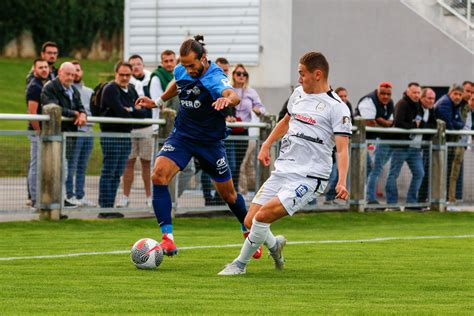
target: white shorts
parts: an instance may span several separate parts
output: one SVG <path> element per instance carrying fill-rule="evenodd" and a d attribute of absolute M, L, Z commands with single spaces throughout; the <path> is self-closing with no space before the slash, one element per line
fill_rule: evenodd
<path fill-rule="evenodd" d="M 131 130 L 131 135 L 136 135 L 139 137 L 131 137 L 131 152 L 128 159 L 132 159 L 139 158 L 143 160 L 148 160 L 148 161 L 152 159 L 153 145 L 153 139 L 152 137 L 153 129 L 152 125 L 147 127 L 138 129 Z"/>
<path fill-rule="evenodd" d="M 252 203 L 262 205 L 272 198 L 277 196 L 284 207 L 290 216 L 301 209 L 315 198 L 323 193 L 327 185 L 328 180 L 311 178 L 296 174 L 282 174 L 272 173 L 270 177 L 262 186 L 253 199 Z"/>

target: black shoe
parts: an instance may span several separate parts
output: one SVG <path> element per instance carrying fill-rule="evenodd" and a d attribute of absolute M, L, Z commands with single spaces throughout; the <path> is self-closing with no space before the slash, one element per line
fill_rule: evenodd
<path fill-rule="evenodd" d="M 370 200 L 372 201 L 368 201 L 367 204 L 379 204 L 381 203 L 377 200 Z"/>
<path fill-rule="evenodd" d="M 215 204 L 213 197 L 205 197 L 205 206 L 214 206 Z"/>
<path fill-rule="evenodd" d="M 64 220 L 68 219 L 68 216 L 64 214 L 61 214 L 60 216 L 60 220 Z"/>
<path fill-rule="evenodd" d="M 70 209 L 79 207 L 77 206 L 79 205 L 70 202 L 66 199 L 65 201 L 64 199 L 64 208 L 68 208 Z"/>
<path fill-rule="evenodd" d="M 226 203 L 219 195 L 215 195 L 217 196 L 214 196 L 213 201 L 214 201 L 214 205 L 226 205 Z"/>
<path fill-rule="evenodd" d="M 115 212 L 111 213 L 99 213 L 98 218 L 105 219 L 109 219 L 122 218 L 125 216 L 121 213 Z"/>

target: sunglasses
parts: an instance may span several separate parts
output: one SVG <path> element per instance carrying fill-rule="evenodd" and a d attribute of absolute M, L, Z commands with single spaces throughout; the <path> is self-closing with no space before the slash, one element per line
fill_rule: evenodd
<path fill-rule="evenodd" d="M 248 77 L 248 73 L 246 72 L 242 72 L 239 71 L 235 72 L 235 75 L 240 76 Z"/>

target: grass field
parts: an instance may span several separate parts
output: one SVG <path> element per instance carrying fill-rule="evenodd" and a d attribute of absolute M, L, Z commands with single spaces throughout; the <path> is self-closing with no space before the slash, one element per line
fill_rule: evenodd
<path fill-rule="evenodd" d="M 26 74 L 31 70 L 32 59 L 6 58 L 0 58 L 0 70 L 1 74 L 0 79 L 0 113 L 5 113 L 26 114 L 25 87 Z M 24 176 L 27 171 L 27 166 L 29 158 L 29 142 L 26 137 L 16 136 L 3 136 L 0 142 L 0 176 Z M 84 72 L 84 80 L 86 85 L 93 88 L 101 81 L 105 80 L 104 74 L 108 74 L 113 73 L 113 61 L 95 61 L 85 60 L 81 62 Z M 27 122 L 23 121 L 6 121 L 0 120 L 0 130 L 26 130 L 27 126 Z M 96 145 L 91 159 L 100 159 L 100 147 Z M 56 64 L 57 68 L 63 62 L 73 58 L 61 58 Z M 98 170 L 92 170 L 96 175 Z"/>
<path fill-rule="evenodd" d="M 238 246 L 181 250 L 177 257 L 166 259 L 157 271 L 137 270 L 130 262 L 128 254 L 87 255 L 74 257 L 33 259 L 6 261 L 1 258 L 126 250 L 141 237 L 159 237 L 155 221 L 151 219 L 134 219 L 97 221 L 32 222 L 0 223 L 1 236 L 0 261 L 0 315 L 37 314 L 150 314 L 293 314 L 297 315 L 320 314 L 352 314 L 473 315 L 474 287 L 474 213 L 423 213 L 322 213 L 300 215 L 285 219 L 272 226 L 276 234 L 283 233 L 290 242 L 315 241 L 319 243 L 290 244 L 285 248 L 286 266 L 284 271 L 274 271 L 271 260 L 265 256 L 249 265 L 246 276 L 222 277 L 215 275 L 240 252 Z M 180 218 L 175 220 L 175 231 L 178 247 L 240 245 L 242 238 L 234 218 Z M 394 237 L 394 240 L 373 240 L 378 237 Z M 421 236 L 444 236 L 441 238 L 412 238 Z M 460 235 L 464 238 L 447 238 Z"/>

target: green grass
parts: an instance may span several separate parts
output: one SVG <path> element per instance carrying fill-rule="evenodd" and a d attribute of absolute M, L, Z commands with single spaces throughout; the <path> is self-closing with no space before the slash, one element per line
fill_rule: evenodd
<path fill-rule="evenodd" d="M 227 248 L 182 250 L 176 258 L 166 258 L 157 271 L 135 270 L 127 254 L 72 257 L 68 258 L 0 261 L 0 315 L 37 314 L 133 314 L 137 315 L 166 314 L 293 314 L 297 315 L 320 314 L 351 314 L 472 315 L 474 297 L 473 242 L 471 238 L 400 240 L 374 242 L 330 243 L 289 245 L 285 248 L 286 264 L 285 270 L 277 271 L 273 269 L 271 260 L 265 257 L 251 262 L 244 276 L 220 277 L 215 274 L 238 254 L 239 248 Z M 318 240 L 351 240 L 381 237 L 447 236 L 474 235 L 474 214 L 425 213 L 373 213 L 365 214 L 343 213 L 302 214 L 277 222 L 272 227 L 276 234 L 282 233 L 291 241 Z M 95 251 L 127 250 L 138 238 L 159 236 L 155 221 L 150 219 L 127 220 L 0 223 L 1 238 L 0 257 L 7 257 L 62 254 Z M 242 239 L 234 219 L 230 218 L 180 218 L 175 220 L 175 234 L 179 246 L 240 244 Z"/>
<path fill-rule="evenodd" d="M 25 82 L 26 76 L 31 68 L 32 63 L 32 59 L 18 59 L 0 58 L 0 98 L 0 113 L 5 113 L 26 114 L 27 112 L 25 97 Z M 2 136 L 0 143 L 0 177 L 11 176 L 25 176 L 27 172 L 27 167 L 29 159 L 29 142 L 26 137 L 16 136 Z M 84 81 L 87 86 L 93 88 L 101 81 L 105 80 L 104 74 L 108 74 L 113 73 L 113 61 L 98 61 L 82 60 L 81 65 L 84 71 Z M 0 120 L 0 130 L 18 130 L 23 131 L 27 129 L 28 122 L 24 121 L 8 121 Z M 91 159 L 101 160 L 100 147 L 97 140 L 92 154 Z M 56 64 L 57 68 L 63 62 L 73 58 L 62 58 Z M 90 174 L 99 174 L 99 169 L 89 170 Z M 98 131 L 98 127 L 94 128 Z"/>

